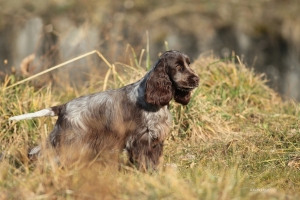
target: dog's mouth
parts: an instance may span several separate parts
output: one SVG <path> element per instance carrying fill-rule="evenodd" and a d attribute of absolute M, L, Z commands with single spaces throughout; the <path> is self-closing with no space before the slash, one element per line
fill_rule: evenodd
<path fill-rule="evenodd" d="M 198 85 L 193 85 L 195 86 L 189 86 L 181 87 L 177 86 L 176 89 L 180 91 L 187 92 L 189 92 L 198 87 Z"/>
<path fill-rule="evenodd" d="M 175 89 L 176 90 L 184 92 L 191 92 L 191 91 L 199 86 L 199 82 L 198 81 L 196 82 L 184 82 L 186 81 L 177 82 L 173 80 L 171 80 L 173 85 Z"/>

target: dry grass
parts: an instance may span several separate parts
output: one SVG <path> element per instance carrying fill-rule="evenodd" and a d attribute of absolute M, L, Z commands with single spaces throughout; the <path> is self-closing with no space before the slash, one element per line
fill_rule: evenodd
<path fill-rule="evenodd" d="M 300 197 L 299 159 L 300 155 L 300 119 L 299 104 L 291 102 L 282 102 L 279 96 L 265 85 L 263 76 L 255 74 L 240 63 L 236 64 L 228 60 L 223 61 L 217 60 L 211 56 L 202 56 L 193 63 L 193 67 L 200 76 L 200 86 L 193 94 L 192 102 L 186 108 L 172 102 L 170 106 L 174 123 L 170 136 L 166 143 L 164 155 L 164 166 L 161 172 L 153 174 L 141 173 L 134 169 L 125 167 L 119 171 L 106 165 L 95 163 L 89 166 L 75 166 L 71 169 L 62 168 L 53 163 L 51 159 L 44 158 L 34 163 L 29 162 L 26 156 L 27 149 L 44 139 L 51 130 L 55 119 L 45 118 L 16 122 L 8 122 L 8 117 L 22 113 L 35 111 L 55 104 L 62 103 L 76 96 L 98 91 L 102 88 L 104 83 L 92 78 L 89 87 L 60 92 L 49 85 L 37 91 L 28 84 L 24 84 L 4 91 L 2 89 L 13 82 L 13 77 L 9 78 L 2 84 L 0 93 L 1 99 L 0 116 L 0 149 L 2 153 L 0 165 L 0 199 L 182 199 L 296 199 Z M 133 63 L 141 63 L 132 58 L 131 66 L 124 67 L 124 72 L 132 76 L 118 74 L 121 79 L 112 76 L 107 80 L 108 88 L 120 86 L 134 81 L 143 76 L 146 70 Z"/>

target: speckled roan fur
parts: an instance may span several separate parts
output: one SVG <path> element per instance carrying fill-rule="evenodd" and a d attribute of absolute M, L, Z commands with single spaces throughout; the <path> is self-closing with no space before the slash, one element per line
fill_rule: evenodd
<path fill-rule="evenodd" d="M 104 151 L 113 152 L 120 152 L 125 149 L 128 153 L 130 162 L 134 164 L 140 169 L 156 169 L 163 152 L 163 145 L 168 133 L 172 122 L 171 115 L 168 109 L 169 102 L 174 98 L 176 102 L 186 105 L 190 99 L 190 94 L 191 90 L 198 86 L 199 78 L 189 66 L 189 58 L 184 54 L 177 51 L 166 51 L 159 59 L 153 68 L 139 81 L 116 90 L 110 90 L 77 98 L 63 105 L 51 107 L 49 110 L 58 116 L 55 126 L 49 137 L 49 144 L 60 153 L 61 149 L 73 146 L 72 151 L 81 151 L 84 149 L 95 156 Z"/>

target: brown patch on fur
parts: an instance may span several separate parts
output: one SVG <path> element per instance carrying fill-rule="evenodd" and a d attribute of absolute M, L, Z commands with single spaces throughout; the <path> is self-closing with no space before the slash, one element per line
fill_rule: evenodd
<path fill-rule="evenodd" d="M 150 104 L 156 105 L 161 107 L 167 105 L 172 98 L 173 96 L 172 82 L 170 81 L 169 77 L 166 72 L 165 65 L 164 61 L 161 59 L 154 69 L 152 73 L 150 75 L 146 83 L 145 100 Z"/>
<path fill-rule="evenodd" d="M 174 99 L 177 103 L 179 103 L 183 105 L 187 105 L 189 103 L 191 96 L 191 92 L 178 90 L 175 90 Z"/>
<path fill-rule="evenodd" d="M 157 170 L 159 166 L 161 159 L 163 151 L 163 144 L 164 142 L 157 139 L 152 139 L 144 135 L 140 139 L 134 140 L 132 147 L 132 148 L 127 149 L 129 155 L 130 161 L 130 162 L 140 170 L 142 171 L 146 171 L 150 169 L 155 170 Z"/>

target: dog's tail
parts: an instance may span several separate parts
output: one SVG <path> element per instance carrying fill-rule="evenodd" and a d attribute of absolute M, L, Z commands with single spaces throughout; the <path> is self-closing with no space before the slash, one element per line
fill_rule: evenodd
<path fill-rule="evenodd" d="M 60 106 L 56 106 L 44 109 L 33 113 L 29 113 L 21 115 L 15 116 L 8 119 L 11 120 L 15 120 L 17 121 L 25 119 L 29 119 L 38 117 L 49 116 L 58 116 L 60 114 L 63 107 L 63 105 L 58 105 Z"/>

